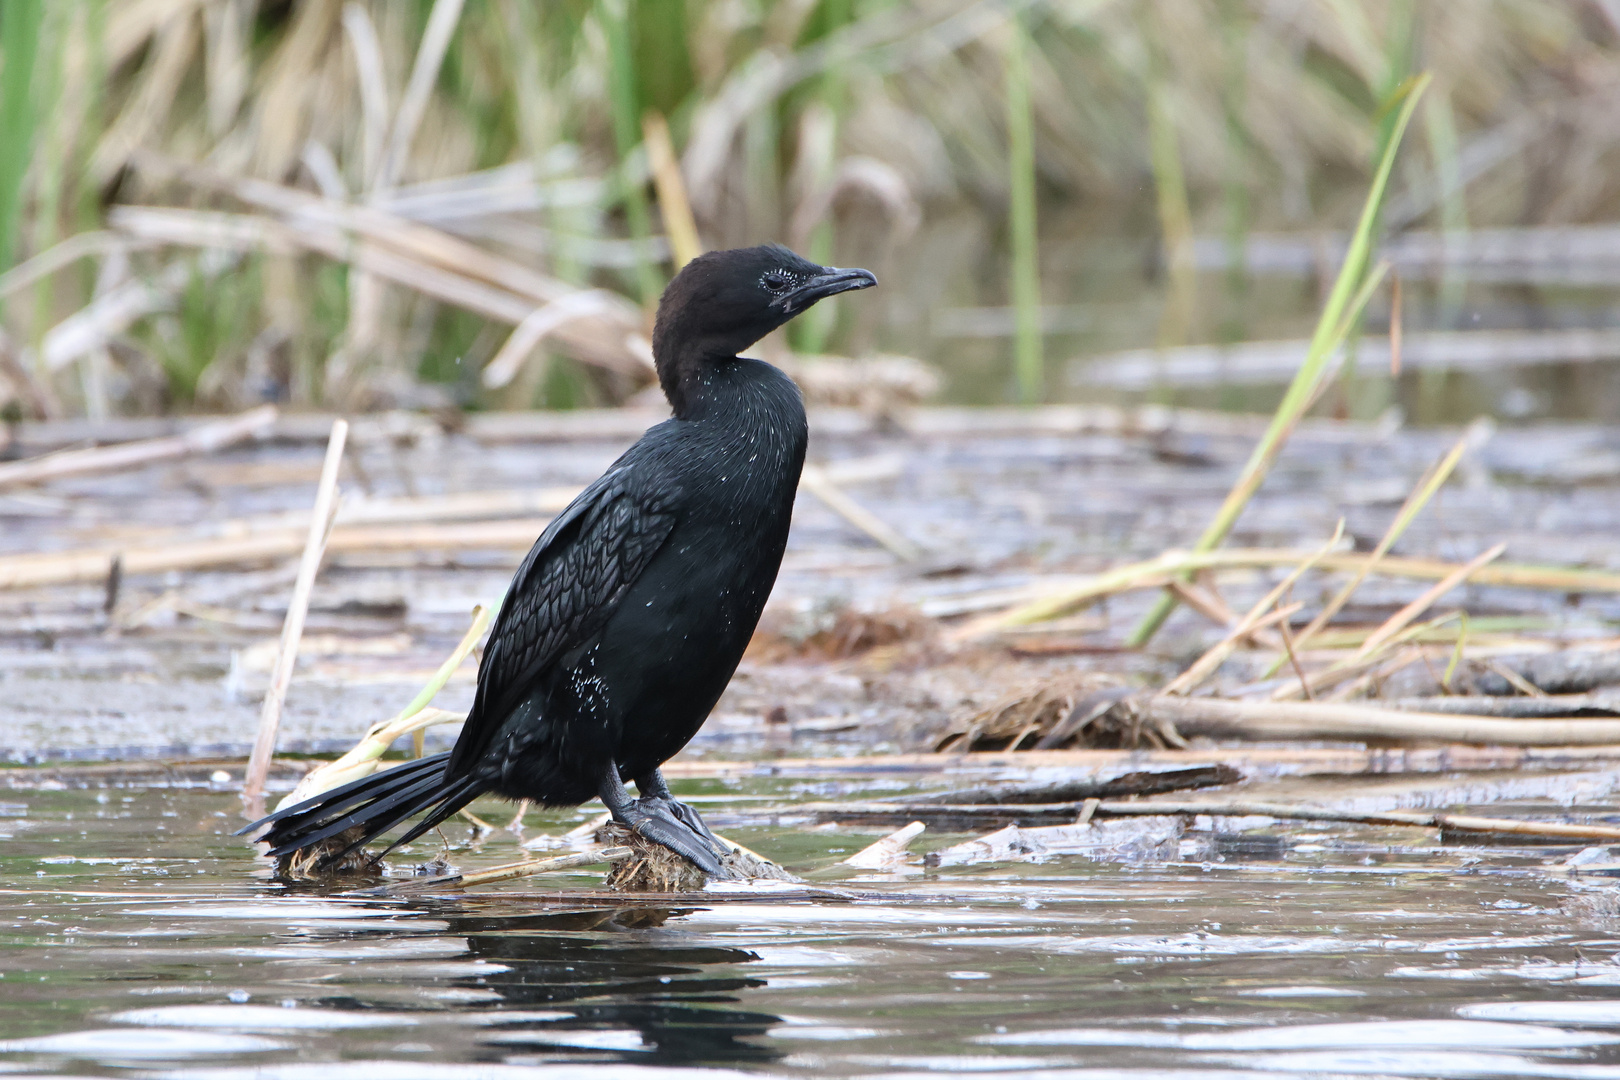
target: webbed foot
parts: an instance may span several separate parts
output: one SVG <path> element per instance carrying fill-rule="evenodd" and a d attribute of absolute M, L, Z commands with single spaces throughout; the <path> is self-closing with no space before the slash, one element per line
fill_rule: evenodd
<path fill-rule="evenodd" d="M 646 792 L 641 799 L 631 799 L 618 775 L 616 767 L 610 766 L 604 773 L 600 795 L 604 803 L 617 821 L 643 836 L 686 858 L 711 877 L 729 879 L 736 875 L 722 866 L 719 855 L 726 850 L 712 835 L 695 811 L 673 799 L 664 785 L 642 789 Z"/>
<path fill-rule="evenodd" d="M 648 839 L 660 844 L 685 857 L 711 877 L 726 878 L 732 876 L 722 865 L 713 845 L 703 831 L 699 832 L 679 816 L 665 803 L 638 799 L 623 816 L 615 815 L 621 822 Z"/>
<path fill-rule="evenodd" d="M 705 839 L 721 852 L 728 850 L 725 845 L 708 827 L 694 807 L 668 796 L 662 803 L 670 813 L 694 832 Z"/>
<path fill-rule="evenodd" d="M 729 851 L 729 847 L 709 829 L 694 807 L 675 799 L 660 771 L 655 769 L 649 773 L 636 779 L 637 786 L 641 793 L 641 802 L 646 803 L 658 802 L 663 804 L 676 818 L 707 840 L 721 853 Z"/>

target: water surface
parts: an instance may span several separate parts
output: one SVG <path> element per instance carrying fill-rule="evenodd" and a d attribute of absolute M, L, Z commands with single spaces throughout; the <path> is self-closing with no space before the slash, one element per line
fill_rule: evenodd
<path fill-rule="evenodd" d="M 457 896 L 396 900 L 291 890 L 271 882 L 239 839 L 236 796 L 220 790 L 109 789 L 5 792 L 0 815 L 0 1073 L 145 1077 L 595 1077 L 768 1075 L 855 1077 L 1238 1077 L 1288 1075 L 1620 1078 L 1620 977 L 1611 885 L 1550 874 L 1570 850 L 1440 849 L 1420 833 L 1347 827 L 1187 848 L 1220 861 L 1120 867 L 1071 859 L 876 875 L 825 869 L 869 839 L 844 832 L 739 830 L 735 837 L 816 877 L 875 897 L 856 901 L 703 902 L 670 906 L 557 899 L 558 891 L 593 888 L 597 874 L 557 874 Z M 449 857 L 462 868 L 512 861 L 514 838 L 502 833 Z M 764 791 L 710 789 L 709 811 Z M 577 821 L 573 813 L 530 818 L 530 833 Z M 405 857 L 430 858 L 437 842 Z"/>

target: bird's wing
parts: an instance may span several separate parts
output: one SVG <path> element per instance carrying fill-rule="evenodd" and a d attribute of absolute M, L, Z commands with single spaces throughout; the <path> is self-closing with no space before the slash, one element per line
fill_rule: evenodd
<path fill-rule="evenodd" d="M 669 488 L 652 495 L 630 487 L 628 470 L 616 469 L 599 478 L 547 527 L 515 574 L 481 661 L 475 703 L 446 767 L 448 777 L 467 772 L 483 755 L 500 726 L 546 668 L 599 631 L 667 539 L 676 522 L 677 491 Z"/>

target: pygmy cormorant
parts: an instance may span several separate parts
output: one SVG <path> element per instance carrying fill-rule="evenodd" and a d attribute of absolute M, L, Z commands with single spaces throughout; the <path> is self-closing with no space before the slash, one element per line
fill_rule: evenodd
<path fill-rule="evenodd" d="M 391 847 L 413 840 L 486 792 L 552 807 L 574 806 L 598 795 L 617 821 L 685 856 L 711 875 L 720 874 L 719 845 L 695 811 L 672 797 L 659 768 L 691 739 L 714 706 L 743 655 L 779 570 L 806 447 L 806 417 L 796 385 L 774 366 L 736 355 L 823 298 L 877 284 L 870 271 L 819 266 L 778 245 L 702 254 L 681 270 L 662 296 L 652 341 L 657 374 L 674 416 L 652 428 L 549 524 L 515 574 L 481 660 L 474 703 L 453 749 L 391 768 L 276 812 L 242 831 L 270 825 L 262 837 L 275 857 L 361 827 L 350 850 L 425 812 Z"/>

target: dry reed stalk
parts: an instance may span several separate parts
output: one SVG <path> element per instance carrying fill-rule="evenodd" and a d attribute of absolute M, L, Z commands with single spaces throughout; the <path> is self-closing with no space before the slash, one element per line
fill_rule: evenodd
<path fill-rule="evenodd" d="M 1172 723 L 1181 734 L 1261 740 L 1308 739 L 1429 741 L 1507 746 L 1581 746 L 1620 743 L 1620 719 L 1527 720 L 1420 713 L 1369 706 L 1323 702 L 1273 702 L 1156 696 L 1134 701 L 1135 707 L 1149 720 Z"/>
<path fill-rule="evenodd" d="M 355 243 L 345 231 L 296 216 L 280 221 L 249 215 L 150 207 L 113 207 L 108 222 L 143 240 L 243 251 L 254 250 L 288 254 L 305 249 L 483 316 L 519 326 L 512 339 L 530 334 L 537 344 L 541 337 L 555 334 L 581 359 L 636 376 L 650 371 L 651 359 L 628 343 L 629 330 L 611 328 L 621 320 L 623 301 L 601 290 L 578 290 L 536 309 L 533 300 L 374 243 Z M 153 304 L 167 305 L 168 293 L 154 292 Z"/>
<path fill-rule="evenodd" d="M 334 521 L 339 528 L 346 526 L 442 522 L 458 520 L 482 520 L 538 514 L 555 514 L 565 509 L 582 490 L 574 485 L 534 489 L 510 489 L 445 495 L 344 500 Z M 250 535 L 269 528 L 297 528 L 307 524 L 307 514 L 300 512 L 266 518 L 237 519 L 221 523 L 220 535 Z"/>
<path fill-rule="evenodd" d="M 1224 639 L 1208 650 L 1197 661 L 1160 691 L 1165 694 L 1186 693 L 1201 683 L 1227 659 L 1241 641 L 1256 629 L 1279 624 L 1303 607 L 1303 603 L 1295 603 L 1270 614 L 1266 614 L 1297 582 L 1303 575 L 1339 544 L 1345 531 L 1342 518 L 1329 541 L 1314 555 L 1299 564 L 1252 607 L 1250 611 L 1235 625 Z"/>
<path fill-rule="evenodd" d="M 845 493 L 819 465 L 805 464 L 801 476 L 801 486 L 813 494 L 847 522 L 863 532 L 904 562 L 916 562 L 922 558 L 924 551 Z"/>
<path fill-rule="evenodd" d="M 1299 659 L 1295 644 L 1286 621 L 1278 625 L 1283 644 L 1283 648 L 1301 688 L 1302 695 L 1309 700 L 1314 699 L 1314 695 L 1308 679 Z"/>
<path fill-rule="evenodd" d="M 508 385 L 516 376 L 524 363 L 545 338 L 575 319 L 598 314 L 606 315 L 615 312 L 613 295 L 600 290 L 581 291 L 533 310 L 516 327 L 481 372 L 481 381 L 487 389 L 497 389 Z"/>
<path fill-rule="evenodd" d="M 294 9 L 287 27 L 273 46 L 274 51 L 260 69 L 257 80 L 260 86 L 244 128 L 252 133 L 250 144 L 234 156 L 240 158 L 245 150 L 246 167 L 257 176 L 284 176 L 289 172 L 309 140 L 311 114 L 322 104 L 317 100 L 322 70 L 327 57 L 337 52 L 331 45 L 340 21 L 341 0 L 305 0 Z"/>
<path fill-rule="evenodd" d="M 803 802 L 774 807 L 760 807 L 751 811 L 768 820 L 786 817 L 825 823 L 863 824 L 892 829 L 899 822 L 922 824 L 939 831 L 956 832 L 1015 821 L 1027 824 L 1071 824 L 1082 810 L 1084 800 L 1068 800 L 1053 803 L 965 804 L 947 803 L 900 803 L 852 800 Z M 738 808 L 735 812 L 740 816 L 751 812 Z"/>
<path fill-rule="evenodd" d="M 371 889 L 359 891 L 358 895 L 393 895 L 410 894 L 425 890 L 455 886 L 467 888 L 526 877 L 548 872 L 619 861 L 632 855 L 631 849 L 626 847 L 602 847 L 594 850 L 569 854 L 541 860 L 529 860 L 470 873 L 410 879 Z"/>
<path fill-rule="evenodd" d="M 442 523 L 460 521 L 481 521 L 561 512 L 579 493 L 581 488 L 570 486 L 529 490 L 509 489 L 451 495 L 344 499 L 334 520 L 339 547 L 348 542 L 346 529 L 366 525 Z M 161 542 L 188 543 L 207 539 L 240 540 L 297 533 L 300 537 L 309 525 L 309 511 L 290 511 L 257 517 L 227 519 L 211 524 L 201 533 L 142 527 L 124 529 L 108 528 L 98 531 L 121 545 L 155 546 Z M 111 544 L 104 544 L 96 550 L 107 550 Z"/>
<path fill-rule="evenodd" d="M 1326 669 L 1314 673 L 1306 672 L 1301 680 L 1278 688 L 1271 696 L 1272 701 L 1289 701 L 1301 699 L 1314 700 L 1319 695 L 1367 677 L 1385 665 L 1385 657 L 1378 656 L 1373 658 L 1356 662 L 1340 662 Z"/>
<path fill-rule="evenodd" d="M 242 800 L 251 808 L 262 802 L 264 785 L 274 751 L 283 702 L 292 677 L 311 593 L 325 551 L 328 533 L 337 502 L 337 485 L 348 429 L 347 421 L 339 419 L 334 421 L 298 574 L 284 624 L 277 658 L 261 712 L 259 730 L 244 778 Z"/>
<path fill-rule="evenodd" d="M 178 259 L 149 280 L 137 278 L 110 290 L 50 329 L 42 339 L 39 352 L 45 370 L 54 373 L 92 350 L 105 346 L 117 335 L 143 317 L 172 308 L 176 297 L 197 275 L 206 279 L 216 277 L 235 262 L 234 254 L 209 249 L 196 259 Z"/>
<path fill-rule="evenodd" d="M 1457 831 L 1612 841 L 1620 840 L 1620 828 L 1598 825 L 1579 825 L 1439 813 L 1396 811 L 1359 813 L 1305 805 L 1256 802 L 1169 802 L 1147 801 L 1137 803 L 1104 801 L 1096 811 L 1103 816 L 1129 816 L 1169 814 L 1226 817 L 1261 816 L 1296 820 L 1329 821 L 1382 825 L 1406 825 Z"/>
<path fill-rule="evenodd" d="M 1353 593 L 1404 532 L 1411 522 L 1452 474 L 1473 439 L 1472 432 L 1465 434 L 1438 463 L 1429 469 L 1419 481 L 1368 558 L 1366 566 L 1352 577 L 1294 639 L 1295 648 L 1302 650 L 1343 607 Z"/>
<path fill-rule="evenodd" d="M 335 554 L 409 550 L 528 549 L 548 524 L 550 517 L 516 517 L 523 514 L 554 514 L 567 506 L 580 490 L 573 487 L 477 492 L 459 495 L 361 500 L 340 506 L 326 549 Z M 0 556 L 0 590 L 105 581 L 116 558 L 125 576 L 262 562 L 300 553 L 310 518 L 301 512 L 259 518 L 226 520 L 214 528 L 223 535 L 211 538 L 159 533 L 142 535 L 140 544 L 101 545 L 81 550 Z M 853 481 L 884 474 L 881 462 L 854 461 L 827 470 L 834 476 L 849 475 Z"/>
<path fill-rule="evenodd" d="M 1488 665 L 1491 670 L 1506 681 L 1516 690 L 1525 696 L 1534 698 L 1547 696 L 1545 692 L 1518 673 L 1497 662 L 1492 661 Z"/>
<path fill-rule="evenodd" d="M 251 18 L 246 0 L 217 0 L 203 13 L 205 35 L 204 52 L 207 122 L 210 135 L 216 138 L 225 136 L 247 96 L 251 74 Z"/>
<path fill-rule="evenodd" d="M 1238 621 L 1237 615 L 1215 594 L 1190 581 L 1173 580 L 1166 587 L 1177 593 L 1181 601 L 1222 628 L 1229 628 Z"/>
<path fill-rule="evenodd" d="M 1255 631 L 1281 625 L 1304 607 L 1303 602 L 1293 602 L 1266 613 L 1261 609 L 1252 611 L 1231 630 L 1228 635 L 1200 656 L 1198 660 L 1160 690 L 1162 694 L 1185 694 L 1196 688 L 1217 670 L 1245 638 Z"/>
<path fill-rule="evenodd" d="M 387 145 L 372 187 L 380 191 L 392 188 L 402 175 L 407 154 L 420 126 L 463 8 L 464 0 L 434 0 L 406 87 L 391 126 Z"/>
<path fill-rule="evenodd" d="M 474 609 L 472 623 L 457 646 L 413 699 L 394 717 L 373 725 L 356 745 L 341 757 L 311 770 L 278 806 L 279 810 L 375 772 L 381 765 L 381 758 L 396 740 L 407 734 L 414 736 L 416 756 L 422 756 L 422 735 L 427 727 L 464 720 L 464 714 L 428 707 L 481 640 L 490 623 L 489 610 L 480 605 Z"/>
<path fill-rule="evenodd" d="M 1445 594 L 1466 582 L 1487 564 L 1498 558 L 1506 549 L 1506 543 L 1498 543 L 1466 564 L 1458 568 L 1394 614 L 1365 640 L 1353 659 L 1360 660 L 1372 655 L 1382 645 L 1401 631 Z"/>
<path fill-rule="evenodd" d="M 149 241 L 240 251 L 258 250 L 276 254 L 292 254 L 306 249 L 480 315 L 518 325 L 534 311 L 533 302 L 507 290 L 378 245 L 355 242 L 343 229 L 296 216 L 284 221 L 249 215 L 179 209 L 123 206 L 110 209 L 108 222 L 130 235 Z M 154 290 L 154 303 L 167 303 L 168 293 Z"/>
<path fill-rule="evenodd" d="M 113 557 L 122 555 L 125 574 L 156 573 L 270 560 L 299 552 L 301 548 L 295 532 L 290 531 L 238 539 L 202 540 L 120 549 L 102 547 L 55 553 L 0 556 L 0 589 L 105 581 Z M 345 527 L 334 530 L 328 547 L 335 553 L 400 550 L 528 549 L 550 519 L 529 518 L 445 525 L 423 524 L 408 528 Z M 1185 554 L 1165 565 L 1140 564 L 1107 574 L 1084 586 L 1083 600 L 1135 589 L 1163 587 L 1169 574 L 1180 564 L 1192 569 L 1264 567 L 1294 563 L 1311 553 L 1292 549 L 1230 549 L 1192 556 Z M 1481 568 L 1471 579 L 1477 584 L 1546 589 L 1567 593 L 1620 593 L 1620 573 L 1500 564 Z M 1455 570 L 1457 566 L 1440 560 L 1385 559 L 1378 572 L 1395 577 L 1437 581 Z M 948 640 L 971 640 L 1024 624 L 998 615 L 967 624 L 949 636 Z M 1355 571 L 1366 556 L 1330 555 L 1318 564 L 1323 570 Z M 988 600 L 1001 607 L 1029 594 L 1027 589 L 999 591 Z"/>
<path fill-rule="evenodd" d="M 435 228 L 411 221 L 373 206 L 340 203 L 301 190 L 261 180 L 226 175 L 205 166 L 187 164 L 143 150 L 135 159 L 136 166 L 156 177 L 174 178 L 201 190 L 225 194 L 241 202 L 282 216 L 294 224 L 302 221 L 367 239 L 410 257 L 490 284 L 538 303 L 550 303 L 579 290 L 569 285 Z"/>
<path fill-rule="evenodd" d="M 138 167 L 157 176 L 173 177 L 202 190 L 218 192 L 281 216 L 302 240 L 312 231 L 320 234 L 324 255 L 428 291 L 447 301 L 515 325 L 522 322 L 537 304 L 552 304 L 581 290 L 435 228 L 401 218 L 375 206 L 346 204 L 266 181 L 228 176 L 203 166 L 189 165 L 143 150 L 134 157 Z M 639 351 L 627 347 L 625 335 L 641 331 L 640 312 L 624 300 L 611 312 L 576 318 L 555 329 L 556 336 L 583 360 L 632 374 L 645 374 L 650 367 Z M 345 238 L 348 234 L 369 243 L 354 244 Z M 436 292 L 418 283 L 437 283 Z"/>
<path fill-rule="evenodd" d="M 652 171 L 659 209 L 670 246 L 674 271 L 678 271 L 703 251 L 678 158 L 674 149 L 667 122 L 661 114 L 649 111 L 642 120 L 644 142 Z"/>
<path fill-rule="evenodd" d="M 417 734 L 428 727 L 465 720 L 465 714 L 442 709 L 418 706 L 413 710 L 407 709 L 389 720 L 373 725 L 356 745 L 337 759 L 319 764 L 306 773 L 293 790 L 279 801 L 276 807 L 278 811 L 315 797 L 322 793 L 372 774 L 382 767 L 381 758 L 397 739 Z"/>
<path fill-rule="evenodd" d="M 226 420 L 200 425 L 181 435 L 87 449 L 63 451 L 32 459 L 0 465 L 0 488 L 43 483 L 66 478 L 120 471 L 195 455 L 211 453 L 265 435 L 278 417 L 278 409 L 271 404 L 252 409 Z"/>
<path fill-rule="evenodd" d="M 374 23 L 365 7 L 359 3 L 346 3 L 341 18 L 343 30 L 353 56 L 361 105 L 360 142 L 360 175 L 367 191 L 373 188 L 388 137 L 389 119 L 389 98 L 382 47 Z"/>
<path fill-rule="evenodd" d="M 1403 634 L 1400 639 L 1402 646 L 1391 655 L 1388 649 L 1380 651 L 1356 678 L 1344 680 L 1332 692 L 1321 699 L 1333 702 L 1346 702 L 1361 698 L 1376 696 L 1375 688 L 1398 672 L 1413 664 L 1427 661 L 1430 653 L 1422 647 L 1405 644 L 1410 635 Z M 1313 690 L 1309 700 L 1317 700 L 1312 683 Z"/>
<path fill-rule="evenodd" d="M 190 12 L 168 20 L 156 31 L 151 60 L 142 67 L 137 83 L 116 119 L 101 137 L 89 164 L 90 175 L 98 186 L 105 184 L 124 167 L 133 151 L 148 140 L 164 121 L 201 43 L 199 20 Z"/>
<path fill-rule="evenodd" d="M 391 125 L 383 152 L 375 170 L 366 172 L 366 199 L 375 204 L 383 193 L 397 185 L 407 155 L 419 129 L 451 39 L 461 15 L 464 0 L 435 0 L 406 85 Z M 380 336 L 386 295 L 378 278 L 358 264 L 350 268 L 348 321 L 339 343 L 327 362 L 326 394 L 340 401 L 358 389 L 355 377 L 358 366 L 373 355 Z M 365 29 L 370 25 L 361 8 L 360 17 L 351 19 L 346 10 L 343 21 L 347 32 L 351 26 L 360 31 L 359 38 L 350 33 L 350 40 L 365 48 Z M 322 191 L 327 198 L 342 199 L 341 176 L 335 167 L 329 170 L 336 182 L 337 191 Z M 377 88 L 372 86 L 368 96 L 375 96 Z"/>
<path fill-rule="evenodd" d="M 1472 574 L 1471 582 L 1481 585 L 1533 588 L 1572 593 L 1620 591 L 1620 575 L 1602 571 L 1517 564 L 1499 563 L 1493 566 L 1484 566 Z M 1387 576 L 1415 579 L 1441 579 L 1458 569 L 1456 564 L 1434 559 L 1385 557 L 1376 571 Z M 1365 556 L 1331 555 L 1321 562 L 1323 569 L 1348 570 L 1358 568 Z"/>
<path fill-rule="evenodd" d="M 1079 776 L 1162 767 L 1227 764 L 1250 776 L 1301 776 L 1423 774 L 1465 771 L 1580 770 L 1620 760 L 1620 743 L 1596 746 L 1520 746 L 1456 744 L 1396 746 L 1274 746 L 1252 745 L 1187 749 L 1048 749 L 885 754 L 880 760 L 884 775 L 995 777 L 1002 780 L 1049 777 L 1052 769 Z M 867 757 L 782 758 L 754 761 L 669 761 L 661 769 L 669 779 L 733 779 L 753 777 L 870 777 L 878 759 Z"/>
<path fill-rule="evenodd" d="M 299 553 L 304 545 L 298 533 L 291 529 L 276 533 L 240 539 L 205 540 L 117 550 L 102 549 L 0 558 L 0 589 L 105 581 L 114 558 L 120 558 L 125 576 L 269 561 Z M 334 528 L 326 548 L 334 554 L 387 551 L 494 549 L 527 550 L 550 521 L 546 518 L 439 525 Z"/>
<path fill-rule="evenodd" d="M 565 839 L 576 840 L 593 836 L 597 830 L 612 820 L 611 812 L 604 811 L 582 823 L 564 834 Z"/>
<path fill-rule="evenodd" d="M 265 217 L 216 211 L 137 205 L 118 205 L 108 209 L 107 222 L 128 245 L 172 245 L 291 255 L 307 250 L 340 254 L 346 242 L 342 234 L 334 230 L 318 238 L 326 242 L 316 246 L 317 238 L 290 225 Z"/>
<path fill-rule="evenodd" d="M 1507 697 L 1487 695 L 1460 695 L 1395 699 L 1381 702 L 1383 707 L 1429 713 L 1454 713 L 1472 716 L 1493 716 L 1509 718 L 1540 718 L 1603 715 L 1620 715 L 1620 699 L 1609 693 L 1548 694 L 1538 688 L 1535 694 L 1518 697 Z"/>
<path fill-rule="evenodd" d="M 918 805 L 970 805 L 1069 804 L 1092 798 L 1117 798 L 1160 794 L 1239 783 L 1245 779 L 1244 774 L 1225 765 L 1195 767 L 1140 770 L 1097 777 L 1074 777 L 1032 784 L 1000 783 L 926 794 L 895 796 L 880 800 L 887 803 Z"/>
<path fill-rule="evenodd" d="M 206 4 L 206 0 L 130 0 L 113 6 L 109 12 L 102 45 L 106 55 L 105 61 L 110 68 L 115 68 L 127 62 L 147 44 L 148 40 L 173 20 L 185 18 Z"/>
<path fill-rule="evenodd" d="M 129 251 L 140 250 L 153 246 L 149 243 L 133 240 L 114 231 L 93 231 L 76 234 L 29 258 L 0 275 L 0 298 L 12 295 L 64 269 L 80 259 L 106 255 L 119 250 Z"/>
<path fill-rule="evenodd" d="M 1325 671 L 1307 680 L 1303 678 L 1297 688 L 1291 685 L 1278 688 L 1272 695 L 1274 700 L 1286 700 L 1313 694 L 1343 680 L 1337 677 L 1342 673 L 1365 670 L 1369 662 L 1377 660 L 1389 645 L 1403 643 L 1422 631 L 1455 617 L 1446 616 L 1426 624 L 1415 633 L 1406 632 L 1409 624 L 1447 593 L 1477 575 L 1482 568 L 1500 556 L 1506 548 L 1506 544 L 1498 544 L 1466 564 L 1455 569 L 1435 585 L 1392 615 L 1364 639 L 1354 655 L 1335 662 Z"/>
<path fill-rule="evenodd" d="M 108 382 L 112 364 L 112 356 L 106 343 L 91 348 L 79 358 L 79 374 L 86 419 L 98 424 L 104 423 L 110 418 L 111 406 L 108 396 Z M 92 303 L 128 279 L 130 270 L 130 260 L 124 251 L 114 251 L 100 262 L 92 294 Z"/>
<path fill-rule="evenodd" d="M 1199 552 L 1171 551 L 1149 560 L 1078 579 L 1068 579 L 1055 591 L 1050 583 L 988 593 L 984 606 L 1013 609 L 971 621 L 950 635 L 953 640 L 967 640 L 991 635 L 1009 627 L 1025 625 L 1070 614 L 1104 596 L 1142 588 L 1165 587 L 1165 576 L 1204 570 L 1246 569 L 1295 563 L 1312 553 L 1301 549 L 1232 548 Z M 1471 578 L 1474 584 L 1542 589 L 1571 593 L 1594 592 L 1620 592 L 1620 574 L 1594 570 L 1500 563 L 1477 570 Z M 1346 552 L 1322 556 L 1316 567 L 1324 571 L 1354 573 L 1364 569 L 1383 576 L 1420 580 L 1440 580 L 1454 572 L 1459 565 L 1441 560 L 1410 557 L 1385 557 L 1374 561 L 1367 555 Z"/>

